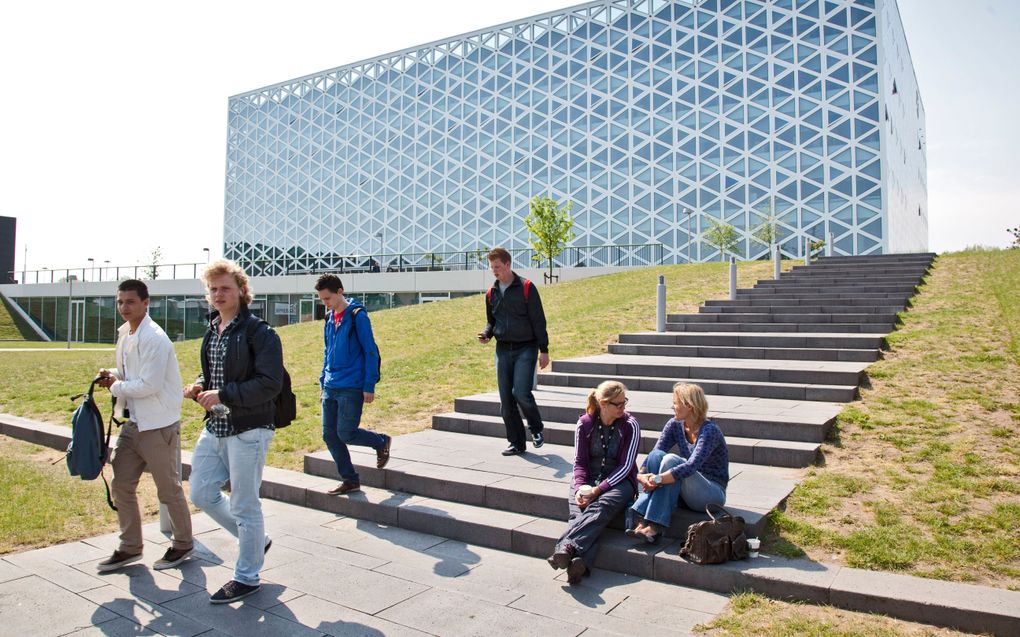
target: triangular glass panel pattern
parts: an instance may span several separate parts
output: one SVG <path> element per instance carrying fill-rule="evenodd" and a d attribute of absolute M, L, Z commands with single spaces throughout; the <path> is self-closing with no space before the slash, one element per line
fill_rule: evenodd
<path fill-rule="evenodd" d="M 744 258 L 767 258 L 768 250 L 753 234 L 770 209 L 779 222 L 783 247 L 797 254 L 798 238 L 831 231 L 837 239 L 836 254 L 883 250 L 884 163 L 888 161 L 881 132 L 884 107 L 875 2 L 845 0 L 767 2 L 763 0 L 609 0 L 592 3 L 344 66 L 230 98 L 224 228 L 224 254 L 247 264 L 255 274 L 277 273 L 297 263 L 329 268 L 350 254 L 455 252 L 493 247 L 524 248 L 529 244 L 522 220 L 532 197 L 543 194 L 574 205 L 576 246 L 661 243 L 664 263 L 719 257 L 700 237 L 714 218 L 737 227 Z"/>

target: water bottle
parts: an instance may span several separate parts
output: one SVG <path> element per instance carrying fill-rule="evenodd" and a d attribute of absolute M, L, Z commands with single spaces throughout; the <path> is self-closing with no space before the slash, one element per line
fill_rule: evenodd
<path fill-rule="evenodd" d="M 231 410 L 226 404 L 222 403 L 218 403 L 211 408 L 211 413 L 215 416 L 222 416 L 224 417 L 229 415 Z"/>

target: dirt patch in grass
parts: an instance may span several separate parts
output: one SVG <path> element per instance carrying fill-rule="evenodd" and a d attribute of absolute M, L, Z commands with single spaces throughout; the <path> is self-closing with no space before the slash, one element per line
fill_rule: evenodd
<path fill-rule="evenodd" d="M 746 592 L 734 596 L 725 612 L 713 621 L 695 628 L 695 633 L 709 637 L 788 637 L 795 634 L 799 637 L 948 637 L 969 634 L 890 618 L 884 616 L 853 612 L 831 607 L 782 602 Z"/>
<path fill-rule="evenodd" d="M 814 468 L 790 498 L 786 512 L 772 514 L 772 530 L 763 550 L 879 570 L 889 570 L 1016 589 L 1020 588 L 1020 545 L 1015 540 L 1020 523 L 1020 366 L 1017 343 L 1020 330 L 1020 251 L 949 254 L 940 257 L 898 332 L 890 336 L 890 350 L 868 370 L 871 385 L 862 390 L 861 400 L 843 409 L 834 440 L 825 446 L 825 466 Z"/>

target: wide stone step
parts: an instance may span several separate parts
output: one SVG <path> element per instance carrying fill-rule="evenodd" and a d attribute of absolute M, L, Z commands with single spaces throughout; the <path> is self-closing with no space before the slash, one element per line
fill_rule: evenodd
<path fill-rule="evenodd" d="M 931 270 L 926 264 L 897 266 L 887 265 L 876 265 L 862 268 L 832 264 L 814 264 L 810 266 L 796 265 L 789 270 L 781 273 L 782 277 L 791 276 L 810 275 L 815 272 L 820 272 L 826 275 L 852 276 L 865 275 L 908 275 L 920 278 L 926 275 Z"/>
<path fill-rule="evenodd" d="M 795 468 L 806 467 L 818 462 L 821 443 L 772 440 L 767 439 L 726 436 L 730 462 Z M 450 412 L 433 416 L 432 427 L 437 430 L 505 439 L 505 428 L 502 417 Z M 576 423 L 565 423 L 545 421 L 543 435 L 546 443 L 570 447 L 574 445 Z M 642 425 L 639 453 L 646 454 L 653 449 L 661 431 L 662 424 L 657 428 L 649 428 L 647 424 Z"/>
<path fill-rule="evenodd" d="M 825 256 L 817 258 L 812 265 L 817 264 L 829 264 L 833 263 L 865 266 L 873 264 L 906 263 L 914 264 L 931 263 L 937 255 L 937 253 L 912 253 L 908 254 L 873 255 L 865 256 Z"/>
<path fill-rule="evenodd" d="M 885 347 L 885 339 L 882 335 L 825 333 L 801 334 L 727 332 L 709 333 L 654 332 L 638 332 L 619 335 L 620 344 L 681 345 L 692 345 L 742 347 L 852 349 L 860 350 L 881 349 Z"/>
<path fill-rule="evenodd" d="M 666 331 L 687 332 L 774 332 L 787 333 L 791 332 L 814 333 L 822 332 L 838 333 L 887 334 L 893 330 L 894 325 L 889 323 L 767 323 L 758 322 L 738 323 L 682 323 L 666 322 Z"/>
<path fill-rule="evenodd" d="M 867 302 L 878 300 L 884 303 L 910 305 L 911 294 L 903 293 L 886 293 L 866 291 L 842 292 L 832 293 L 828 292 L 814 294 L 800 293 L 793 291 L 786 292 L 782 291 L 768 290 L 738 289 L 735 301 L 773 302 L 777 300 L 790 301 L 807 301 L 807 304 L 812 304 L 838 302 L 842 303 L 844 300 L 857 299 Z M 718 299 L 718 301 L 730 301 L 730 299 Z M 706 299 L 705 304 L 711 303 Z"/>
<path fill-rule="evenodd" d="M 698 378 L 714 380 L 731 380 L 782 383 L 811 383 L 841 385 L 858 385 L 867 364 L 855 362 L 825 361 L 794 361 L 684 357 L 666 358 L 654 356 L 628 356 L 613 354 L 601 354 L 552 362 L 552 372 L 559 372 L 603 375 L 607 377 L 626 376 L 645 376 L 676 379 Z"/>
<path fill-rule="evenodd" d="M 548 372 L 539 376 L 539 385 L 567 387 L 594 387 L 604 380 L 617 380 L 624 383 L 628 388 L 646 391 L 663 392 L 671 392 L 674 385 L 680 381 L 700 385 L 705 392 L 721 396 L 730 396 L 832 402 L 850 402 L 856 398 L 858 389 L 856 385 L 834 385 L 803 383 L 708 379 L 693 377 L 684 378 L 594 374 L 571 372 Z"/>
<path fill-rule="evenodd" d="M 786 360 L 821 360 L 863 362 L 873 362 L 879 359 L 880 353 L 878 349 L 801 348 L 787 347 L 744 347 L 723 345 L 719 346 L 693 345 L 661 345 L 618 343 L 608 345 L 609 353 L 627 355 L 665 356 Z"/>
<path fill-rule="evenodd" d="M 888 279 L 884 278 L 858 277 L 854 278 L 844 277 L 834 277 L 812 276 L 794 277 L 782 277 L 778 280 L 772 279 L 761 279 L 752 287 L 759 288 L 767 287 L 786 288 L 823 287 L 850 287 L 860 289 L 875 287 L 910 289 L 918 285 L 920 279 L 916 277 Z"/>
<path fill-rule="evenodd" d="M 864 307 L 886 307 L 895 312 L 903 311 L 908 305 L 903 298 L 889 298 L 884 296 L 871 298 L 859 297 L 837 297 L 827 298 L 811 297 L 783 298 L 774 296 L 762 297 L 739 296 L 735 299 L 718 299 L 706 300 L 701 307 L 799 307 L 823 305 L 831 307 L 847 308 Z"/>
<path fill-rule="evenodd" d="M 828 401 L 789 400 L 740 396 L 708 395 L 709 414 L 726 435 L 806 442 L 821 442 L 825 440 L 837 415 L 843 408 L 842 404 Z M 549 387 L 541 384 L 534 394 L 544 420 L 555 422 L 575 422 L 584 410 L 591 387 Z M 672 416 L 672 397 L 670 392 L 651 392 L 628 388 L 628 412 L 650 429 L 657 429 Z M 455 412 L 495 416 L 501 415 L 498 391 L 456 398 Z"/>
<path fill-rule="evenodd" d="M 568 516 L 567 500 L 573 470 L 573 447 L 550 445 L 509 459 L 499 454 L 506 443 L 495 438 L 460 434 L 446 431 L 428 430 L 398 437 L 391 450 L 391 461 L 385 469 L 375 469 L 375 452 L 359 447 L 350 447 L 352 460 L 357 468 L 363 489 L 380 489 L 390 492 L 399 503 L 398 509 L 409 506 L 436 508 L 453 519 L 428 532 L 459 540 L 482 544 L 475 538 L 485 537 L 487 531 L 477 528 L 490 520 L 517 528 L 540 518 L 559 523 L 561 532 Z M 765 515 L 784 501 L 803 470 L 761 466 L 730 462 L 730 484 L 727 488 L 727 508 L 743 516 L 758 531 Z M 339 479 L 335 466 L 327 451 L 305 455 L 304 470 L 309 475 Z M 685 511 L 673 518 L 667 537 L 685 537 L 688 524 L 705 518 L 704 514 Z M 615 529 L 625 528 L 622 514 L 612 525 Z M 369 491 L 364 504 L 369 506 L 377 495 Z M 402 523 L 397 512 L 397 525 L 422 530 Z M 335 499 L 357 499 L 357 493 Z M 429 501 L 413 500 L 407 496 L 416 496 Z M 450 524 L 455 519 L 466 523 Z M 638 464 L 645 459 L 641 453 Z"/>
<path fill-rule="evenodd" d="M 904 308 L 885 305 L 786 305 L 773 303 L 768 305 L 746 305 L 734 306 L 704 305 L 699 307 L 699 314 L 808 314 L 829 314 L 833 315 L 858 314 L 894 316 Z"/>
<path fill-rule="evenodd" d="M 831 284 L 813 281 L 806 281 L 802 282 L 782 282 L 772 285 L 759 284 L 748 290 L 748 293 L 768 294 L 787 293 L 791 294 L 826 293 L 880 292 L 897 293 L 911 296 L 916 293 L 916 285 L 909 285 L 869 284 L 865 283 L 855 284 L 844 281 Z"/>
<path fill-rule="evenodd" d="M 808 312 L 786 313 L 773 313 L 745 312 L 721 312 L 690 314 L 667 314 L 667 323 L 744 323 L 748 322 L 767 323 L 823 324 L 828 323 L 877 323 L 894 324 L 898 316 L 894 313 L 812 313 Z"/>

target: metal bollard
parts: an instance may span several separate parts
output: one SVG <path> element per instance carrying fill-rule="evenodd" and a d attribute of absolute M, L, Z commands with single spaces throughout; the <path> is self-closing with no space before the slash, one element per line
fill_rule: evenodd
<path fill-rule="evenodd" d="M 664 281 L 665 277 L 661 274 L 658 278 L 657 293 L 657 305 L 656 303 L 657 313 L 656 328 L 657 332 L 666 332 L 666 287 Z"/>
<path fill-rule="evenodd" d="M 828 240 L 826 246 L 826 257 L 832 257 L 833 253 L 834 235 L 830 232 L 828 235 Z"/>
<path fill-rule="evenodd" d="M 730 300 L 736 300 L 736 292 L 737 288 L 736 277 L 736 258 L 732 256 L 730 257 L 729 272 L 729 282 Z"/>
<path fill-rule="evenodd" d="M 781 253 L 780 246 L 776 243 L 773 250 L 773 259 L 774 279 L 776 280 L 780 279 L 781 271 Z"/>
<path fill-rule="evenodd" d="M 159 528 L 161 533 L 167 536 L 171 536 L 172 530 L 171 523 L 167 505 L 161 503 L 159 506 Z M 180 480 L 182 475 L 182 457 L 180 441 L 180 436 L 178 436 L 176 451 L 176 459 L 178 480 Z"/>
<path fill-rule="evenodd" d="M 811 237 L 805 237 L 804 242 L 804 265 L 810 265 L 811 261 Z"/>

